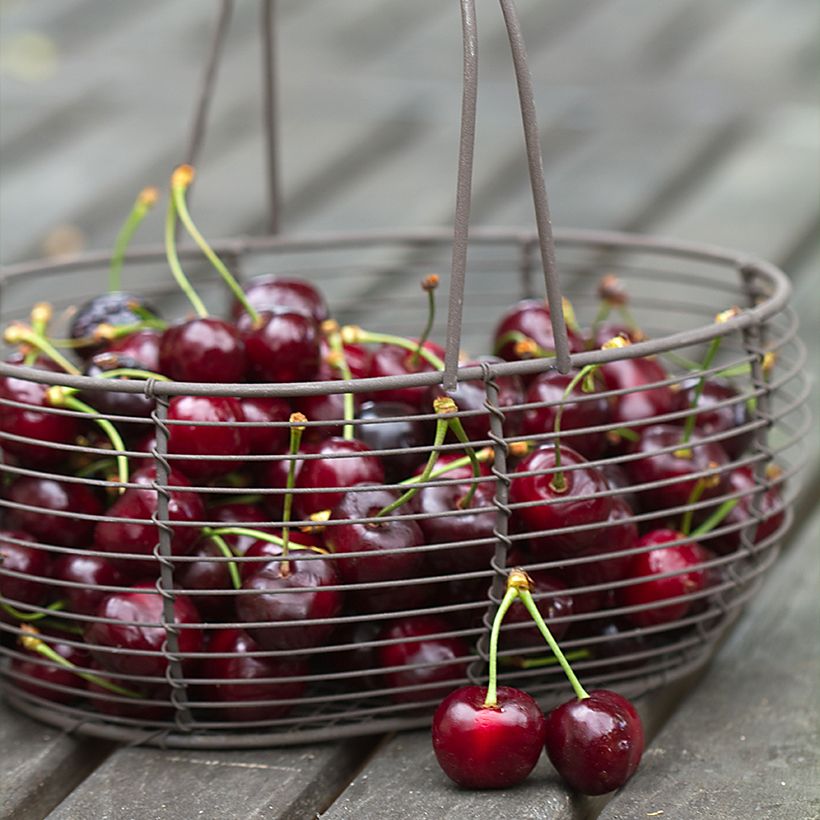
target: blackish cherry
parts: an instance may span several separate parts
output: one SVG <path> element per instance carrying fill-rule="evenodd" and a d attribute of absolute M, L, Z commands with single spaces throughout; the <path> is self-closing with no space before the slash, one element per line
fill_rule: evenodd
<path fill-rule="evenodd" d="M 545 749 L 556 770 L 571 788 L 583 794 L 592 795 L 604 794 L 622 786 L 630 779 L 638 767 L 644 748 L 644 734 L 640 718 L 631 703 L 625 698 L 610 690 L 592 690 L 586 698 L 575 698 L 552 710 L 546 717 Z"/>
<path fill-rule="evenodd" d="M 357 426 L 357 438 L 365 443 L 371 450 L 384 450 L 391 449 L 405 451 L 399 454 L 381 457 L 386 479 L 389 483 L 395 483 L 409 476 L 425 459 L 425 452 L 407 452 L 407 448 L 418 448 L 427 443 L 425 423 L 412 416 L 417 412 L 412 406 L 399 402 L 367 401 L 360 407 L 357 418 L 374 422 Z"/>
<path fill-rule="evenodd" d="M 89 404 L 100 413 L 108 415 L 118 415 L 148 418 L 155 407 L 155 400 L 142 393 L 129 393 L 112 390 L 85 390 L 78 393 L 78 398 Z M 87 363 L 83 375 L 93 378 L 102 378 L 107 371 L 126 369 L 141 371 L 146 369 L 140 361 L 130 356 L 113 352 L 109 350 L 95 354 Z M 120 428 L 126 434 L 138 434 L 145 431 L 145 425 L 121 423 Z"/>
<path fill-rule="evenodd" d="M 437 708 L 432 725 L 432 742 L 437 761 L 447 776 L 462 788 L 475 789 L 509 788 L 523 781 L 537 765 L 546 736 L 546 721 L 540 707 L 526 692 L 506 686 L 498 687 L 496 705 L 485 706 L 487 687 L 467 686 L 456 690 L 447 696 Z"/>
<path fill-rule="evenodd" d="M 156 308 L 143 297 L 127 292 L 115 291 L 99 295 L 84 303 L 74 315 L 69 327 L 70 338 L 77 340 L 87 340 L 86 344 L 78 345 L 75 349 L 80 356 L 90 357 L 107 347 L 106 339 L 98 337 L 97 333 L 101 326 L 121 327 L 140 324 L 148 313 L 155 318 L 161 316 Z"/>

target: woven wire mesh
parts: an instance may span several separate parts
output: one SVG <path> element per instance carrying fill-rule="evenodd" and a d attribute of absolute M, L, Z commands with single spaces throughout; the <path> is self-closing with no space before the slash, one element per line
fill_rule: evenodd
<path fill-rule="evenodd" d="M 475 99 L 475 16 L 472 1 L 462 0 L 466 68 L 455 233 L 439 230 L 226 240 L 214 247 L 241 279 L 264 273 L 307 279 L 325 292 L 337 322 L 414 337 L 425 320 L 418 282 L 432 270 L 451 285 L 447 316 L 435 323 L 432 338 L 445 342 L 445 369 L 382 377 L 272 384 L 204 384 L 77 377 L 4 362 L 0 377 L 26 384 L 79 388 L 84 396 L 141 394 L 151 403 L 148 415 L 95 414 L 38 404 L 36 413 L 78 425 L 76 434 L 50 442 L 21 435 L 2 424 L 4 543 L 30 548 L 45 568 L 33 595 L 14 595 L 33 575 L 0 563 L 2 676 L 7 696 L 19 709 L 56 726 L 128 742 L 191 747 L 290 744 L 426 725 L 443 694 L 465 681 L 485 681 L 489 631 L 511 561 L 549 582 L 534 591 L 536 600 L 586 686 L 608 685 L 634 695 L 679 677 L 705 662 L 775 558 L 790 517 L 789 503 L 806 430 L 804 359 L 782 272 L 741 253 L 644 237 L 586 232 L 559 232 L 556 266 L 526 63 L 512 4 L 501 0 L 516 62 L 539 231 L 467 230 Z M 607 478 L 585 498 L 606 508 L 626 500 L 620 520 L 608 514 L 579 525 L 532 527 L 533 513 L 562 505 L 567 499 L 531 500 L 518 491 L 531 477 L 549 482 L 557 469 L 531 465 L 523 451 L 550 452 L 558 436 L 553 425 L 525 426 L 524 420 L 563 403 L 531 397 L 524 389 L 542 374 L 649 357 L 662 364 L 640 386 L 603 384 L 572 403 L 604 402 L 610 408 L 637 394 L 660 390 L 683 399 L 626 425 L 635 433 L 662 422 L 683 430 L 695 384 L 731 373 L 732 388 L 711 406 L 734 420 L 691 439 L 692 452 L 721 442 L 732 455 L 681 477 L 647 478 L 637 469 L 647 458 L 624 443 L 622 420 L 564 427 L 561 445 L 597 444 L 589 460 L 563 466 L 566 475 L 599 469 Z M 358 439 L 390 442 L 390 424 L 414 430 L 414 440 L 376 445 L 370 454 L 381 464 L 366 486 L 340 480 L 293 487 L 294 519 L 285 518 L 288 420 L 231 422 L 231 429 L 280 431 L 277 447 L 215 455 L 175 451 L 173 404 L 185 395 L 281 399 L 289 411 L 306 411 L 305 440 L 339 435 L 347 422 Z M 344 601 L 321 616 L 278 621 L 237 616 L 239 603 L 263 597 L 249 582 L 272 556 L 198 554 L 201 528 L 225 526 L 218 505 L 254 497 L 253 515 L 241 525 L 267 531 L 289 525 L 296 544 L 310 528 L 329 551 L 299 551 L 300 567 L 321 566 L 333 577 L 320 588 Z M 556 356 L 459 363 L 459 348 L 478 354 L 492 349 L 492 331 L 507 304 L 544 293 L 537 267 L 541 266 L 551 306 L 568 296 L 583 327 L 592 325 L 599 306 L 596 285 L 602 273 L 616 273 L 630 294 L 630 308 L 647 338 L 626 348 L 569 350 L 562 309 L 551 310 Z M 633 603 L 624 592 L 641 584 L 624 567 L 651 547 L 635 543 L 639 532 L 696 525 L 732 498 L 737 509 L 699 539 L 706 550 L 694 565 L 668 570 L 669 579 L 700 579 L 659 602 Z M 470 479 L 443 474 L 423 483 L 417 499 L 383 517 L 378 510 L 431 454 L 464 455 L 466 445 L 450 437 L 434 448 L 434 395 L 456 385 L 478 388 L 457 413 L 484 463 L 473 505 L 460 507 Z M 71 293 L 53 305 L 68 320 L 73 307 L 97 293 L 105 256 L 89 255 L 62 263 L 21 265 L 6 271 L 2 281 L 3 321 L 23 317 L 34 293 Z M 525 687 L 545 705 L 567 698 L 564 675 L 528 625 L 509 621 L 502 627 L 500 680 Z M 143 530 L 142 551 L 114 550 L 120 576 L 95 583 L 50 577 L 60 558 L 112 558 L 111 545 L 100 547 L 100 527 L 125 524 Z M 125 277 L 169 315 L 185 312 L 169 283 L 162 248 L 141 248 L 128 253 Z M 420 400 L 391 418 L 345 418 L 331 398 L 353 393 L 357 408 L 410 392 Z M 359 537 L 396 528 L 421 535 L 380 550 L 374 569 L 370 549 L 338 549 L 339 533 L 358 527 Z M 200 292 L 215 312 L 227 309 L 225 290 L 190 247 L 180 253 Z M 126 609 L 111 617 L 102 604 L 130 592 L 137 579 L 154 602 L 149 620 Z M 190 152 L 197 153 L 229 3 L 223 5 Z M 19 645 L 28 624 L 75 663 L 74 672 Z M 14 490 L 42 479 L 54 495 L 79 486 L 95 500 L 81 507 Z M 145 464 L 155 469 L 142 483 L 113 479 L 113 455 L 127 455 L 132 473 Z M 294 459 L 298 469 L 360 456 L 304 450 Z M 680 483 L 717 477 L 717 492 L 680 499 Z M 103 418 L 122 430 L 126 448 L 113 451 L 93 421 Z M 150 497 L 139 517 L 120 516 L 112 507 L 120 497 Z M 448 508 L 429 511 L 419 500 L 424 493 L 459 489 Z M 191 580 L 194 567 L 223 571 L 216 590 Z M 327 521 L 305 514 L 318 493 L 332 496 Z M 129 628 L 151 638 L 142 643 L 113 639 L 105 627 Z M 0 397 L 1 414 L 33 412 L 29 403 Z M 264 596 L 286 600 L 317 587 L 264 589 Z M 227 425 L 184 422 L 208 441 Z M 697 364 L 714 338 L 721 340 L 718 356 L 705 369 Z M 80 593 L 94 593 L 96 607 L 64 605 Z M 737 316 L 715 325 L 714 314 L 738 304 Z M 182 520 L 174 513 L 187 499 L 199 512 Z M 682 444 L 677 438 L 652 452 L 674 454 Z M 610 543 L 623 527 L 632 534 L 617 550 Z M 679 500 L 669 506 L 657 502 L 667 490 Z M 404 559 L 403 570 L 383 569 L 393 559 Z M 193 603 L 194 617 L 181 613 L 182 600 Z M 356 510 L 354 498 L 381 499 Z M 229 563 L 240 576 L 241 589 L 229 579 Z M 740 470 L 747 478 L 738 485 L 726 479 Z M 357 576 L 350 568 L 359 561 L 370 567 Z"/>

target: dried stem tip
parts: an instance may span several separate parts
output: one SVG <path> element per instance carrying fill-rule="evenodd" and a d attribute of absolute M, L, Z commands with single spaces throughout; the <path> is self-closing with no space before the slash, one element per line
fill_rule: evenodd
<path fill-rule="evenodd" d="M 295 425 L 297 430 L 304 431 L 304 424 L 308 421 L 307 417 L 303 414 L 299 412 L 295 412 L 290 415 L 289 419 L 290 425 Z"/>
<path fill-rule="evenodd" d="M 187 189 L 193 181 L 196 173 L 194 167 L 188 164 L 184 164 L 177 167 L 173 172 L 171 178 L 171 187 L 178 188 Z"/>
<path fill-rule="evenodd" d="M 630 345 L 630 340 L 623 335 L 619 335 L 610 339 L 603 344 L 601 348 L 603 350 L 624 348 Z"/>
<path fill-rule="evenodd" d="M 153 207 L 159 199 L 160 193 L 157 187 L 153 186 L 147 186 L 138 194 L 137 203 L 142 206 L 148 208 Z"/>
<path fill-rule="evenodd" d="M 600 281 L 598 287 L 598 294 L 600 299 L 614 306 L 621 306 L 627 304 L 628 300 L 628 295 L 619 278 L 613 274 L 606 274 Z"/>
<path fill-rule="evenodd" d="M 33 307 L 30 315 L 32 325 L 38 325 L 39 324 L 43 326 L 48 325 L 53 315 L 53 310 L 51 305 L 46 302 L 38 302 Z"/>
<path fill-rule="evenodd" d="M 449 415 L 457 412 L 457 406 L 453 399 L 447 396 L 441 396 L 434 399 L 433 403 L 434 411 L 440 415 Z"/>
<path fill-rule="evenodd" d="M 519 568 L 514 568 L 511 571 L 507 579 L 507 589 L 515 588 L 515 589 L 531 591 L 533 587 L 533 582 L 529 575 L 523 570 Z"/>
<path fill-rule="evenodd" d="M 23 324 L 19 322 L 13 322 L 4 329 L 4 340 L 9 344 L 15 345 L 21 343 L 26 339 L 28 328 Z"/>
<path fill-rule="evenodd" d="M 717 314 L 715 318 L 715 324 L 722 324 L 737 316 L 741 313 L 741 308 L 734 306 Z"/>
<path fill-rule="evenodd" d="M 19 638 L 20 643 L 23 648 L 29 651 L 36 651 L 36 647 L 41 643 L 39 636 L 39 630 L 29 624 L 22 623 L 20 627 L 22 633 Z"/>
<path fill-rule="evenodd" d="M 326 336 L 339 332 L 339 326 L 338 322 L 334 319 L 326 319 L 321 323 L 320 328 L 322 333 Z"/>
<path fill-rule="evenodd" d="M 436 274 L 432 273 L 425 277 L 422 281 L 421 286 L 424 291 L 429 292 L 435 290 L 438 286 L 440 281 L 440 277 Z"/>

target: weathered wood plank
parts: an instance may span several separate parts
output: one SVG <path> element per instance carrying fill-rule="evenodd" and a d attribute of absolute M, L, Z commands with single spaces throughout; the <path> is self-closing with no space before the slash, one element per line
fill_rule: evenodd
<path fill-rule="evenodd" d="M 343 743 L 275 750 L 218 752 L 164 751 L 149 749 L 124 749 L 114 754 L 47 816 L 52 820 L 126 820 L 137 817 L 155 820 L 189 820 L 193 818 L 281 818 L 289 820 L 312 817 L 323 811 L 350 777 L 373 745 L 373 739 L 364 738 Z"/>
<path fill-rule="evenodd" d="M 816 545 L 820 536 L 820 515 L 816 514 L 774 571 L 697 690 L 685 702 L 649 749 L 635 778 L 605 809 L 601 816 L 607 820 L 629 820 L 643 816 L 734 819 L 749 818 L 815 818 L 820 808 L 820 782 L 817 778 L 819 725 L 816 707 L 816 686 L 820 671 L 820 648 L 816 639 L 818 617 Z"/>
<path fill-rule="evenodd" d="M 0 818 L 19 820 L 39 820 L 55 806 L 107 756 L 114 745 L 100 741 L 76 739 L 57 730 L 46 727 L 16 713 L 0 702 L 0 742 L 3 764 L 0 768 Z"/>

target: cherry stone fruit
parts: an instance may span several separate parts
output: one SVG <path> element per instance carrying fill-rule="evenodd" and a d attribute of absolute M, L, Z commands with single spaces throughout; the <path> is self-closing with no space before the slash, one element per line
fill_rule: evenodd
<path fill-rule="evenodd" d="M 529 694 L 511 687 L 498 687 L 496 706 L 485 706 L 486 687 L 469 686 L 455 690 L 442 701 L 433 717 L 432 734 L 433 748 L 438 762 L 445 774 L 461 787 L 472 789 L 492 789 L 511 787 L 523 781 L 537 764 L 546 735 L 546 720 L 540 708 Z"/>

